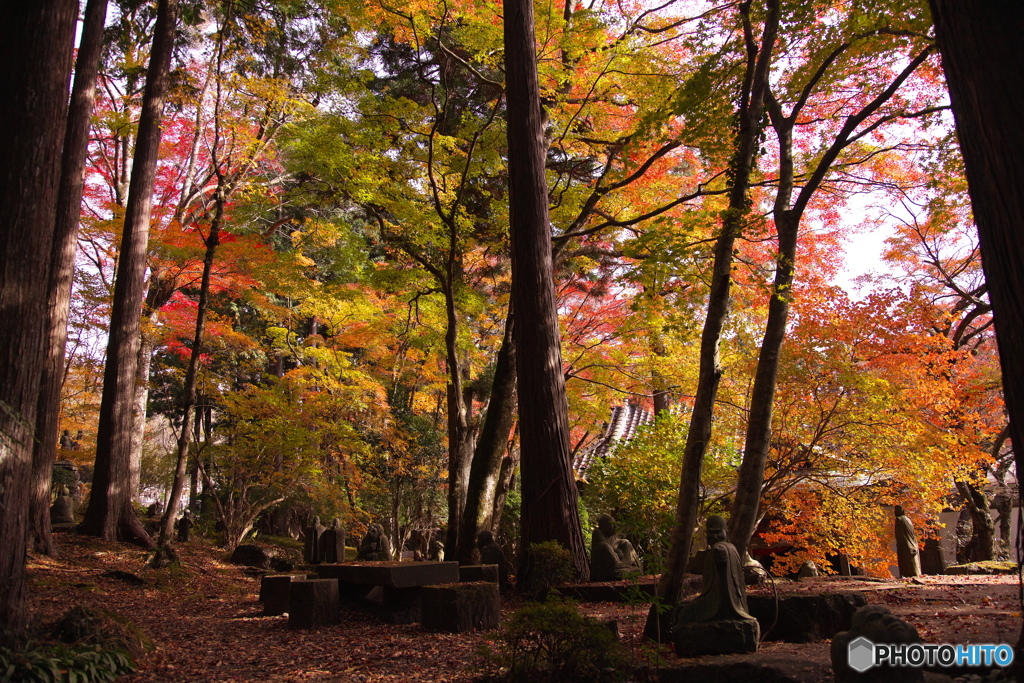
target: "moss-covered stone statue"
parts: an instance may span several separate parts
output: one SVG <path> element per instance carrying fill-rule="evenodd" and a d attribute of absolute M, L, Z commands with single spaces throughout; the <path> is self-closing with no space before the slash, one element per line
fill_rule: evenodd
<path fill-rule="evenodd" d="M 642 564 L 632 544 L 627 539 L 618 537 L 615 518 L 608 514 L 603 514 L 599 519 L 598 526 L 592 533 L 590 577 L 591 581 L 610 581 L 621 580 L 628 573 L 643 574 Z"/>
<path fill-rule="evenodd" d="M 758 621 L 748 613 L 742 562 L 735 547 L 728 541 L 726 519 L 716 515 L 708 518 L 706 528 L 708 551 L 704 556 L 702 592 L 698 597 L 679 606 L 672 618 L 674 640 L 677 654 L 684 656 L 753 652 L 757 650 L 760 633 Z"/>

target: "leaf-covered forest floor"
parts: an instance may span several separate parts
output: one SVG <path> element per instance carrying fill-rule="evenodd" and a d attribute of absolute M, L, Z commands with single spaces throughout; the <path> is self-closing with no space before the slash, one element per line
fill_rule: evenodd
<path fill-rule="evenodd" d="M 138 671 L 123 681 L 472 681 L 480 645 L 493 641 L 494 633 L 430 634 L 417 625 L 386 625 L 370 613 L 344 610 L 341 625 L 314 631 L 290 630 L 285 616 L 264 618 L 257 598 L 260 579 L 229 563 L 222 551 L 201 541 L 179 546 L 183 567 L 157 570 L 146 568 L 146 553 L 134 547 L 64 533 L 56 536 L 61 555 L 58 559 L 29 555 L 30 610 L 35 627 L 43 629 L 70 608 L 83 603 L 116 612 L 134 621 L 157 645 L 137 663 Z M 869 602 L 885 604 L 916 627 L 925 643 L 1015 643 L 1022 624 L 1016 576 L 950 576 L 886 582 L 827 579 L 779 583 L 782 594 L 843 589 L 864 591 Z M 772 664 L 800 681 L 831 680 L 827 641 L 808 644 L 764 643 L 757 654 L 742 656 L 747 662 Z M 663 650 L 657 655 L 640 645 L 647 604 L 580 603 L 582 612 L 604 619 L 617 619 L 624 643 L 639 663 L 675 667 L 694 663 Z M 133 573 L 145 581 L 137 586 L 106 573 L 114 570 Z M 522 604 L 515 597 L 503 598 L 503 617 Z M 721 662 L 722 658 L 704 657 L 700 663 Z"/>

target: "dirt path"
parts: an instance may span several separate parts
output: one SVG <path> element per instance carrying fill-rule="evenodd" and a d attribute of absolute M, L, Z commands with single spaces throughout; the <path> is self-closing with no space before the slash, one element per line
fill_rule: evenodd
<path fill-rule="evenodd" d="M 139 670 L 124 681 L 470 681 L 478 647 L 493 638 L 493 633 L 448 635 L 427 633 L 419 625 L 388 625 L 363 612 L 344 612 L 342 625 L 312 632 L 289 630 L 286 617 L 261 617 L 257 579 L 220 560 L 216 549 L 196 543 L 181 549 L 186 569 L 149 570 L 142 552 L 129 547 L 60 534 L 61 559 L 32 558 L 29 564 L 31 610 L 37 625 L 48 624 L 73 605 L 86 603 L 114 611 L 132 619 L 158 644 L 139 664 Z M 1022 623 L 1015 577 L 927 577 L 920 583 L 819 580 L 781 585 L 782 594 L 842 589 L 864 591 L 869 602 L 882 603 L 918 628 L 924 642 L 953 643 L 1015 642 Z M 646 605 L 629 606 L 616 603 L 583 603 L 580 610 L 601 618 L 618 620 L 622 638 L 638 663 L 678 666 L 728 661 L 722 657 L 683 661 L 666 650 L 655 652 L 641 645 Z M 777 664 L 793 678 L 806 681 L 831 680 L 827 641 L 809 644 L 764 643 L 758 653 L 742 659 L 757 664 Z M 146 583 L 136 587 L 104 573 L 114 569 L 134 573 Z M 517 605 L 513 600 L 502 606 L 506 617 Z"/>

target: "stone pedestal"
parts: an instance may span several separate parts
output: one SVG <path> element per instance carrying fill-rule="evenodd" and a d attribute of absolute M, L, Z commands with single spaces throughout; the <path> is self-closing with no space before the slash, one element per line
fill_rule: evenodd
<path fill-rule="evenodd" d="M 261 581 L 259 601 L 264 605 L 263 616 L 278 616 L 288 611 L 290 600 L 290 588 L 293 581 L 303 577 L 292 575 L 270 575 L 262 577 Z"/>
<path fill-rule="evenodd" d="M 340 619 L 337 581 L 333 579 L 297 580 L 289 584 L 290 597 L 288 611 L 290 628 L 315 628 L 337 624 Z"/>
<path fill-rule="evenodd" d="M 676 654 L 682 657 L 693 657 L 703 655 L 750 653 L 757 651 L 760 634 L 759 623 L 755 620 L 718 620 L 706 622 L 694 622 L 676 625 L 674 639 Z"/>
<path fill-rule="evenodd" d="M 462 583 L 423 587 L 421 598 L 422 625 L 426 631 L 456 633 L 498 629 L 500 622 L 500 599 L 497 581 Z"/>

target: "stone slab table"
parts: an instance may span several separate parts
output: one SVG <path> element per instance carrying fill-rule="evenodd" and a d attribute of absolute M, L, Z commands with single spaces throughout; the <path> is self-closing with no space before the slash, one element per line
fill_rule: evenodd
<path fill-rule="evenodd" d="M 429 585 L 456 583 L 460 581 L 459 566 L 457 562 L 354 562 L 354 563 L 318 565 L 317 572 L 321 578 L 338 580 L 339 594 L 343 599 L 358 600 L 365 598 L 376 586 L 383 589 L 382 616 L 391 623 L 415 623 L 421 620 L 421 587 Z"/>

